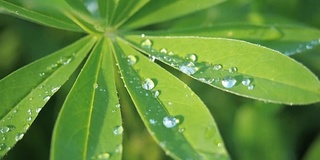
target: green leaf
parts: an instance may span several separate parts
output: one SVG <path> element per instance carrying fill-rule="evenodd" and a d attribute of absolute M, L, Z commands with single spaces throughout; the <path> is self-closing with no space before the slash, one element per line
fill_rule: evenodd
<path fill-rule="evenodd" d="M 50 98 L 70 76 L 85 57 L 95 42 L 95 38 L 88 36 L 55 53 L 32 63 L 14 72 L 0 81 L 0 98 L 1 96 L 0 105 L 0 115 L 1 119 L 0 124 L 0 132 L 2 139 L 0 143 L 0 157 L 4 156 L 8 150 L 12 148 L 17 141 L 21 139 L 38 114 L 41 109 Z"/>
<path fill-rule="evenodd" d="M 319 30 L 303 26 L 285 25 L 263 25 L 241 24 L 224 24 L 210 27 L 204 27 L 188 29 L 181 30 L 183 29 L 176 30 L 151 32 L 151 33 L 146 32 L 145 34 L 150 35 L 190 36 L 215 37 L 219 37 L 237 39 L 243 40 L 262 45 L 279 51 L 287 55 L 291 55 L 315 48 L 315 47 L 320 45 L 320 32 Z"/>
<path fill-rule="evenodd" d="M 201 10 L 208 8 L 219 3 L 223 2 L 225 0 L 204 0 L 200 1 L 188 0 L 162 0 L 160 1 L 156 0 L 152 0 L 146 5 L 138 12 L 131 18 L 126 22 L 123 28 L 129 29 L 142 27 L 148 25 L 157 23 L 162 22 L 176 18 Z"/>
<path fill-rule="evenodd" d="M 125 38 L 129 39 L 134 47 L 155 58 L 177 69 L 198 80 L 220 89 L 243 96 L 265 101 L 271 102 L 291 104 L 304 104 L 318 102 L 320 99 L 320 83 L 317 77 L 305 67 L 290 58 L 275 51 L 267 48 L 242 41 L 229 39 L 217 38 L 185 37 L 147 37 L 143 38 L 139 36 L 128 36 Z"/>
<path fill-rule="evenodd" d="M 38 5 L 33 4 L 30 6 L 35 5 L 32 7 L 26 7 L 21 4 L 19 5 L 12 2 L 1 0 L 0 3 L 0 13 L 7 13 L 11 15 L 23 18 L 43 25 L 60 29 L 82 32 L 83 30 L 69 19 L 62 14 L 62 10 L 60 13 L 55 9 L 56 5 L 54 5 L 54 7 L 49 8 L 47 4 L 48 2 L 45 4 L 40 5 L 38 1 L 36 4 Z"/>
<path fill-rule="evenodd" d="M 122 43 L 118 46 L 115 42 L 115 56 L 125 85 L 142 119 L 150 134 L 160 146 L 165 150 L 167 154 L 176 159 L 228 159 L 228 155 L 225 149 L 216 125 L 209 111 L 203 103 L 187 85 L 182 82 L 156 64 L 150 61 L 144 56 L 129 46 Z"/>
<path fill-rule="evenodd" d="M 72 159 L 81 159 L 85 160 L 90 159 L 121 159 L 122 145 L 122 133 L 123 131 L 120 111 L 116 89 L 112 64 L 112 55 L 109 41 L 101 40 L 95 47 L 72 88 L 61 110 L 55 125 L 52 142 L 51 151 L 51 160 Z"/>
<path fill-rule="evenodd" d="M 304 157 L 303 160 L 312 160 L 319 159 L 320 157 L 319 148 L 320 150 L 320 136 L 318 136 L 312 143 Z"/>
<path fill-rule="evenodd" d="M 112 26 L 116 26 L 116 27 L 120 26 L 137 12 L 141 8 L 149 2 L 151 0 L 129 0 L 131 1 L 125 0 L 120 0 L 117 6 L 117 8 L 114 13 L 112 19 L 113 17 L 112 22 L 110 22 Z"/>

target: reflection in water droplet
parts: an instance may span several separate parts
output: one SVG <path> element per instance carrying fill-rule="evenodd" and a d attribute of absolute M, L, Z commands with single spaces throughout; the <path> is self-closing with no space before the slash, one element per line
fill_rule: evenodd
<path fill-rule="evenodd" d="M 10 128 L 6 126 L 2 126 L 1 128 L 0 126 L 0 132 L 2 133 L 6 133 L 10 131 Z"/>
<path fill-rule="evenodd" d="M 153 62 L 155 61 L 156 57 L 152 55 L 150 55 L 149 58 L 150 61 Z"/>
<path fill-rule="evenodd" d="M 127 60 L 128 64 L 132 66 L 133 65 L 134 65 L 137 61 L 136 57 L 132 55 L 128 55 Z"/>
<path fill-rule="evenodd" d="M 180 121 L 176 118 L 172 116 L 167 116 L 163 118 L 163 123 L 166 128 L 172 128 L 176 126 L 179 122 Z"/>
<path fill-rule="evenodd" d="M 221 82 L 224 87 L 227 88 L 232 88 L 236 83 L 237 82 L 236 79 L 231 76 L 227 76 L 223 78 Z"/>
<path fill-rule="evenodd" d="M 251 81 L 249 78 L 244 78 L 241 83 L 245 86 L 246 86 L 250 85 Z"/>
<path fill-rule="evenodd" d="M 197 70 L 198 72 L 198 67 L 197 67 L 193 64 L 195 63 L 189 62 L 185 63 L 182 63 L 182 64 L 179 68 L 180 71 L 188 75 L 193 75 Z"/>
<path fill-rule="evenodd" d="M 253 84 L 249 84 L 251 85 L 248 85 L 248 90 L 253 90 L 255 86 Z"/>
<path fill-rule="evenodd" d="M 214 64 L 213 67 L 214 70 L 221 70 L 222 69 L 222 65 L 220 64 Z"/>
<path fill-rule="evenodd" d="M 141 42 L 141 47 L 148 49 L 151 49 L 152 45 L 152 41 L 149 39 L 147 39 Z"/>
<path fill-rule="evenodd" d="M 142 87 L 146 90 L 150 90 L 154 88 L 155 86 L 154 82 L 149 78 L 145 79 L 142 85 Z"/>
<path fill-rule="evenodd" d="M 24 134 L 22 133 L 18 133 L 15 137 L 16 142 L 17 141 L 21 140 L 24 136 Z"/>
<path fill-rule="evenodd" d="M 231 67 L 230 69 L 229 67 L 229 71 L 228 69 L 229 73 L 233 73 L 232 74 L 237 72 L 239 70 L 235 67 Z"/>
<path fill-rule="evenodd" d="M 115 135 L 119 135 L 123 133 L 124 130 L 122 126 L 116 126 L 113 131 Z"/>
<path fill-rule="evenodd" d="M 154 98 L 157 98 L 160 94 L 161 93 L 157 90 L 153 91 L 155 92 L 152 92 L 154 96 Z"/>
<path fill-rule="evenodd" d="M 194 54 L 188 54 L 184 57 L 188 60 L 194 62 L 197 60 L 197 56 Z"/>
<path fill-rule="evenodd" d="M 36 109 L 36 113 L 39 113 L 40 112 L 42 108 L 40 107 Z"/>

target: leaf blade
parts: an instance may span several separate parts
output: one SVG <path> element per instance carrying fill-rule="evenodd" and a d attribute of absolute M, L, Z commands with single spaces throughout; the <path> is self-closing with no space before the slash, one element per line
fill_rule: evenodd
<path fill-rule="evenodd" d="M 81 62 L 95 41 L 93 37 L 88 36 L 70 45 L 63 49 L 30 64 L 14 72 L 0 81 L 1 111 L 1 118 L 0 127 L 5 130 L 1 133 L 2 137 L 6 137 L 4 141 L 1 144 L 5 145 L 0 152 L 1 157 L 18 141 L 22 138 L 24 134 L 37 116 L 41 109 L 55 92 L 57 92 L 61 85 L 64 84 L 69 77 Z M 14 126 L 9 132 L 7 126 Z"/>
<path fill-rule="evenodd" d="M 158 66 L 150 61 L 135 50 L 126 45 L 120 43 L 120 47 L 114 43 L 116 57 L 123 79 L 125 85 L 146 127 L 158 144 L 165 150 L 167 154 L 177 159 L 200 159 L 198 158 L 210 159 L 219 157 L 221 159 L 228 159 L 228 154 L 224 147 L 215 123 L 210 113 L 202 102 L 186 85 Z M 143 86 L 144 82 L 149 77 L 154 83 L 155 87 L 148 88 L 148 86 Z M 132 56 L 137 57 L 137 62 L 131 66 L 127 63 L 130 63 Z M 179 124 L 171 126 L 171 120 Z M 129 59 L 126 58 L 128 55 Z M 158 91 L 158 93 L 153 92 Z"/>
<path fill-rule="evenodd" d="M 231 93 L 260 100 L 278 103 L 295 104 L 304 104 L 318 102 L 320 97 L 320 85 L 319 81 L 315 75 L 305 67 L 290 58 L 270 49 L 245 42 L 236 40 L 217 38 L 187 37 L 148 37 L 142 38 L 139 36 L 128 36 L 127 38 L 133 42 L 133 46 L 149 55 L 153 56 L 165 63 L 172 66 L 177 69 L 188 74 L 192 77 L 210 85 Z M 190 63 L 186 56 L 193 53 L 197 58 L 196 62 L 192 62 L 194 66 L 189 66 L 184 63 Z M 149 38 L 154 42 L 151 48 L 141 47 L 139 43 L 144 42 Z M 234 84 L 228 89 L 221 81 L 228 76 L 232 77 L 223 82 L 229 82 L 232 80 Z M 253 88 L 250 89 L 248 85 L 241 85 L 243 78 L 249 78 Z M 174 51 L 173 55 L 165 54 L 159 51 L 162 47 L 169 51 Z M 234 74 L 229 71 L 232 67 L 236 67 L 238 71 Z M 219 64 L 222 65 L 220 70 L 214 67 Z M 280 69 L 276 65 L 281 65 Z M 220 80 L 215 81 L 211 79 Z M 237 80 L 235 83 L 233 79 Z"/>
<path fill-rule="evenodd" d="M 100 40 L 92 52 L 84 67 L 71 90 L 67 98 L 59 115 L 56 125 L 55 125 L 50 159 L 95 159 L 104 158 L 121 159 L 122 146 L 121 125 L 121 116 L 119 108 L 117 107 L 118 101 L 113 74 L 112 59 L 112 55 L 110 51 L 108 41 Z M 120 132 L 114 132 L 116 128 Z M 81 100 L 77 98 L 81 96 Z M 68 151 L 68 155 L 64 154 Z"/>

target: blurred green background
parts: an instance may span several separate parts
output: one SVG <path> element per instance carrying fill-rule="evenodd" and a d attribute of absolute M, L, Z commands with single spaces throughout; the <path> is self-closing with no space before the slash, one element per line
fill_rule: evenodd
<path fill-rule="evenodd" d="M 160 64 L 179 77 L 194 90 L 209 108 L 216 121 L 232 159 L 251 160 L 249 159 L 271 160 L 320 159 L 320 103 L 301 106 L 286 106 L 278 104 L 271 104 L 257 101 L 233 95 L 207 86 L 191 79 L 162 64 Z M 208 10 L 190 15 L 182 20 L 176 20 L 147 27 L 146 29 L 181 28 L 203 25 L 208 26 L 223 23 L 245 22 L 259 24 L 276 24 L 289 23 L 307 26 L 320 29 L 320 0 L 230 0 Z M 59 49 L 69 44 L 83 36 L 83 34 L 64 31 L 45 27 L 6 15 L 0 14 L 0 79 L 19 68 Z M 51 136 L 55 120 L 65 98 L 77 75 L 78 70 L 61 89 L 56 95 L 51 98 L 25 136 L 8 154 L 4 159 L 13 160 L 25 159 L 40 160 L 49 159 Z M 124 151 L 123 159 L 130 160 L 147 160 L 170 159 L 155 143 L 151 138 L 144 127 L 129 97 L 123 88 L 120 79 L 118 85 L 122 107 L 123 123 L 125 129 L 124 138 Z M 320 73 L 320 47 L 311 50 L 292 57 L 307 66 L 319 77 Z"/>

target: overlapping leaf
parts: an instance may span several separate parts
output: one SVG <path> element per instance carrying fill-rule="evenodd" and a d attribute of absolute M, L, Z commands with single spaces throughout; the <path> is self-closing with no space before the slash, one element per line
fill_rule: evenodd
<path fill-rule="evenodd" d="M 210 113 L 198 97 L 182 82 L 160 67 L 156 64 L 150 61 L 144 56 L 127 45 L 122 43 L 118 46 L 115 42 L 115 54 L 121 74 L 125 85 L 145 125 L 158 144 L 166 151 L 166 153 L 176 159 L 228 159 L 228 155 L 223 145 L 223 143 L 214 121 Z"/>
<path fill-rule="evenodd" d="M 149 55 L 154 57 L 166 63 L 196 79 L 213 86 L 232 93 L 265 101 L 290 104 L 303 104 L 317 102 L 320 100 L 320 82 L 316 76 L 303 66 L 292 59 L 283 55 L 276 51 L 242 41 L 228 39 L 214 38 L 186 37 L 147 37 L 143 38 L 139 36 L 127 36 L 126 38 L 132 41 L 133 46 Z"/>
<path fill-rule="evenodd" d="M 48 7 L 50 1 L 33 1 L 32 5 L 28 4 L 25 4 L 21 1 L 9 1 L 1 0 L 0 3 L 0 13 L 2 12 L 10 14 L 14 16 L 20 17 L 37 23 L 51 27 L 67 30 L 82 32 L 83 30 L 62 13 L 66 12 L 61 10 L 66 9 L 66 5 L 61 1 L 56 1 L 54 4 L 50 3 L 50 7 Z"/>
<path fill-rule="evenodd" d="M 152 0 L 147 4 L 136 14 L 126 22 L 123 28 L 127 29 L 132 28 L 137 28 L 152 24 L 153 24 L 169 20 L 176 18 L 204 9 L 208 8 L 219 3 L 223 2 L 225 0 L 204 0 L 200 1 L 186 0 L 162 0 L 160 1 L 156 0 Z"/>
<path fill-rule="evenodd" d="M 120 110 L 116 93 L 114 76 L 112 64 L 112 53 L 111 55 L 108 41 L 101 40 L 95 47 L 75 83 L 68 96 L 59 115 L 58 119 L 55 126 L 51 150 L 51 160 L 72 159 L 117 159 L 121 159 L 122 145 L 122 133 L 123 131 L 121 119 Z"/>
<path fill-rule="evenodd" d="M 88 36 L 65 48 L 40 60 L 34 62 L 9 75 L 0 81 L 0 95 L 1 99 L 0 104 L 1 108 L 0 115 L 1 119 L 0 124 L 0 133 L 2 138 L 0 144 L 0 157 L 2 157 L 15 143 L 21 139 L 40 111 L 45 104 L 55 92 L 57 92 L 61 85 L 65 83 L 65 82 L 85 57 L 95 42 L 95 39 L 90 36 Z"/>

